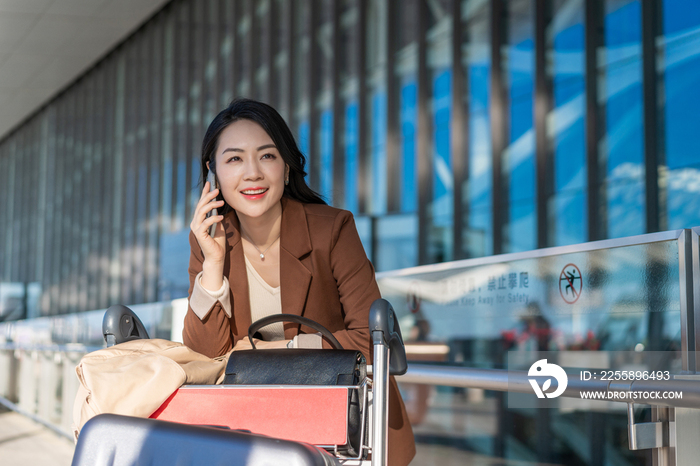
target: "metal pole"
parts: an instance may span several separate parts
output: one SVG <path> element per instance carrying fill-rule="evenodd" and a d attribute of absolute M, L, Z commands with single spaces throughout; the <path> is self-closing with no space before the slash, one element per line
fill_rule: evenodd
<path fill-rule="evenodd" d="M 372 466 L 383 466 L 387 464 L 388 456 L 387 446 L 388 442 L 388 393 L 389 371 L 389 349 L 385 346 L 383 332 L 379 331 L 372 332 L 374 348 L 373 375 L 373 420 Z"/>

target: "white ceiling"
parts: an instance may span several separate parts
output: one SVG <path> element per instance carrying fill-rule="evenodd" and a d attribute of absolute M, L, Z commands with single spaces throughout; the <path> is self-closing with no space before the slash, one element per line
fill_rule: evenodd
<path fill-rule="evenodd" d="M 79 76 L 170 0 L 0 0 L 0 139 Z"/>

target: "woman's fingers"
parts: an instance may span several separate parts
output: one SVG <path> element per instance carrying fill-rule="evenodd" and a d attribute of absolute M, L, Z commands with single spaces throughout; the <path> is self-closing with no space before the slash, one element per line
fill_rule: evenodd
<path fill-rule="evenodd" d="M 223 215 L 213 215 L 205 219 L 201 224 L 200 229 L 208 233 L 209 228 L 212 224 L 216 223 L 220 223 L 223 219 Z"/>
<path fill-rule="evenodd" d="M 198 205 L 193 215 L 193 218 L 190 226 L 193 231 L 197 229 L 200 224 L 205 220 L 208 213 L 214 209 L 220 207 L 224 205 L 224 200 L 211 200 L 203 205 Z"/>
<path fill-rule="evenodd" d="M 209 184 L 207 181 L 203 190 L 195 210 L 198 209 L 208 203 L 213 199 L 217 197 L 219 193 L 219 189 L 218 188 L 211 191 L 209 189 Z"/>
<path fill-rule="evenodd" d="M 224 218 L 223 215 L 213 215 L 207 216 L 214 209 L 222 207 L 225 204 L 223 200 L 215 200 L 220 191 L 217 189 L 209 192 L 209 183 L 206 182 L 191 221 L 190 227 L 206 259 L 217 261 L 222 260 L 223 254 L 225 250 L 225 233 L 222 222 Z M 210 228 L 215 222 L 217 224 L 214 237 L 209 235 Z"/>

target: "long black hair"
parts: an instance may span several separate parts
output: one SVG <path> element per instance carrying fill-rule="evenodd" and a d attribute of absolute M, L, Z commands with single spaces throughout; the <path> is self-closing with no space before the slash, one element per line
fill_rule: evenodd
<path fill-rule="evenodd" d="M 305 203 L 320 204 L 326 204 L 322 197 L 306 184 L 304 167 L 306 162 L 305 156 L 299 149 L 291 131 L 281 115 L 270 105 L 250 99 L 236 99 L 217 115 L 210 124 L 203 139 L 201 160 L 202 188 L 210 168 L 216 174 L 215 158 L 219 137 L 223 130 L 231 124 L 242 119 L 253 121 L 262 127 L 274 142 L 284 161 L 289 167 L 289 182 L 284 189 L 283 196 Z M 228 212 L 230 208 L 227 203 L 224 210 Z M 224 199 L 219 194 L 218 199 Z"/>

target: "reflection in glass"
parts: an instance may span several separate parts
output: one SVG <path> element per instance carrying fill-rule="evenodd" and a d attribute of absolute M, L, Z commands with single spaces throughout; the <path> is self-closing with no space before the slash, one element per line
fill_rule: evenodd
<path fill-rule="evenodd" d="M 315 78 L 317 85 L 315 91 L 316 123 L 316 147 L 314 160 L 309 161 L 314 165 L 314 170 L 318 175 L 318 191 L 329 204 L 333 204 L 333 179 L 334 175 L 333 152 L 333 114 L 332 110 L 333 96 L 331 66 L 333 58 L 333 39 L 332 35 L 336 33 L 332 27 L 332 9 L 330 3 L 325 3 L 318 7 L 319 23 L 314 32 L 315 38 L 314 42 L 315 64 L 317 69 Z"/>
<path fill-rule="evenodd" d="M 601 160 L 607 159 L 606 193 L 607 197 L 608 237 L 618 237 L 642 234 L 645 230 L 643 114 L 641 35 L 641 6 L 639 0 L 607 0 L 605 10 L 605 53 L 599 67 L 604 74 L 605 87 L 599 91 L 605 96 L 605 110 L 606 136 L 601 148 Z"/>
<path fill-rule="evenodd" d="M 359 142 L 358 85 L 358 75 L 361 70 L 358 47 L 359 43 L 358 25 L 359 15 L 357 0 L 344 0 L 341 7 L 339 36 L 340 47 L 343 59 L 337 61 L 341 99 L 341 109 L 335 117 L 341 119 L 339 126 L 341 130 L 337 137 L 341 138 L 340 146 L 344 152 L 343 181 L 343 189 L 335 192 L 340 199 L 334 199 L 334 205 L 351 211 L 356 214 L 358 210 Z"/>
<path fill-rule="evenodd" d="M 293 10 L 294 18 L 294 28 L 293 55 L 295 63 L 293 85 L 294 89 L 292 115 L 292 131 L 295 132 L 300 149 L 307 157 L 307 164 L 305 168 L 308 184 L 309 162 L 308 158 L 310 145 L 309 136 L 309 91 L 306 78 L 310 49 L 311 34 L 310 29 L 310 2 L 303 0 L 296 3 Z"/>
<path fill-rule="evenodd" d="M 490 92 L 490 28 L 489 24 L 490 6 L 488 2 L 481 3 L 474 6 L 470 1 L 462 1 L 463 16 L 462 25 L 468 33 L 463 35 L 462 52 L 462 64 L 465 68 L 466 84 L 466 95 L 469 135 L 468 151 L 469 157 L 467 186 L 461 190 L 466 196 L 465 203 L 467 212 L 465 222 L 464 242 L 467 257 L 480 257 L 493 252 L 492 237 L 492 167 L 489 110 Z"/>
<path fill-rule="evenodd" d="M 431 221 L 429 232 L 428 255 L 431 262 L 440 262 L 451 260 L 453 256 L 452 244 L 453 204 L 453 175 L 450 145 L 451 90 L 452 84 L 451 66 L 452 48 L 452 18 L 450 14 L 450 0 L 443 0 L 430 3 L 428 28 L 426 34 L 428 70 L 431 94 L 430 106 L 431 114 L 431 147 L 433 171 L 433 187 L 432 200 L 428 208 Z"/>
<path fill-rule="evenodd" d="M 548 132 L 553 135 L 554 159 L 554 186 L 555 194 L 549 210 L 555 215 L 552 220 L 554 245 L 573 244 L 587 240 L 586 165 L 585 113 L 586 103 L 585 97 L 584 4 L 583 0 L 555 0 L 554 11 L 549 37 L 553 38 L 551 53 L 554 110 L 550 120 L 552 125 Z"/>
<path fill-rule="evenodd" d="M 666 162 L 668 169 L 667 194 L 668 228 L 684 228 L 700 225 L 700 160 L 697 155 L 700 151 L 700 141 L 697 136 L 697 129 L 700 125 L 700 85 L 700 10 L 693 0 L 664 0 L 663 5 L 663 23 L 664 41 L 662 45 L 664 70 L 663 71 L 665 110 L 665 144 Z"/>
<path fill-rule="evenodd" d="M 366 141 L 367 145 L 365 149 L 370 156 L 366 167 L 367 179 L 367 204 L 369 211 L 374 215 L 379 215 L 385 213 L 387 208 L 387 163 L 386 144 L 387 122 L 387 99 L 386 78 L 387 44 L 386 38 L 387 18 L 387 2 L 379 0 L 367 0 L 367 10 L 365 66 L 367 92 L 365 105 L 367 110 L 366 121 Z"/>
<path fill-rule="evenodd" d="M 394 55 L 394 71 L 393 88 L 389 91 L 395 93 L 398 107 L 389 111 L 398 112 L 399 117 L 398 140 L 398 154 L 400 202 L 400 211 L 405 212 L 416 212 L 418 205 L 417 178 L 417 133 L 418 115 L 417 111 L 418 35 L 418 0 L 400 1 L 397 13 L 399 17 L 395 29 L 397 45 Z"/>
<path fill-rule="evenodd" d="M 270 77 L 269 60 L 271 36 L 269 15 L 271 14 L 272 0 L 258 0 L 252 5 L 254 22 L 253 21 L 254 28 L 252 36 L 254 45 L 254 52 L 252 58 L 252 64 L 254 76 L 254 91 L 253 98 L 266 102 L 271 102 L 271 98 L 268 91 L 268 81 L 272 78 Z M 273 33 L 275 36 L 278 32 L 276 30 Z"/>
<path fill-rule="evenodd" d="M 376 234 L 377 240 L 374 264 L 377 272 L 395 270 L 414 266 L 418 264 L 416 242 L 418 231 L 418 220 L 416 214 L 389 215 L 376 220 Z"/>
<path fill-rule="evenodd" d="M 534 4 L 532 0 L 508 1 L 508 30 L 507 58 L 504 62 L 509 104 L 509 142 L 504 155 L 506 161 L 504 169 L 508 174 L 509 197 L 508 202 L 509 217 L 504 238 L 504 252 L 512 252 L 529 250 L 536 248 L 535 161 L 535 142 L 533 121 L 534 77 Z"/>
<path fill-rule="evenodd" d="M 357 100 L 354 99 L 346 103 L 344 118 L 345 176 L 345 190 L 344 194 L 345 200 L 344 208 L 352 212 L 357 213 L 359 208 L 358 203 L 359 198 L 358 193 L 359 155 L 358 128 L 359 124 Z"/>
<path fill-rule="evenodd" d="M 252 84 L 249 79 L 252 62 L 250 47 L 252 23 L 251 10 L 251 0 L 244 0 L 236 2 L 237 26 L 236 28 L 237 36 L 235 40 L 236 54 L 236 76 L 237 80 L 236 85 L 236 96 L 249 96 Z"/>

